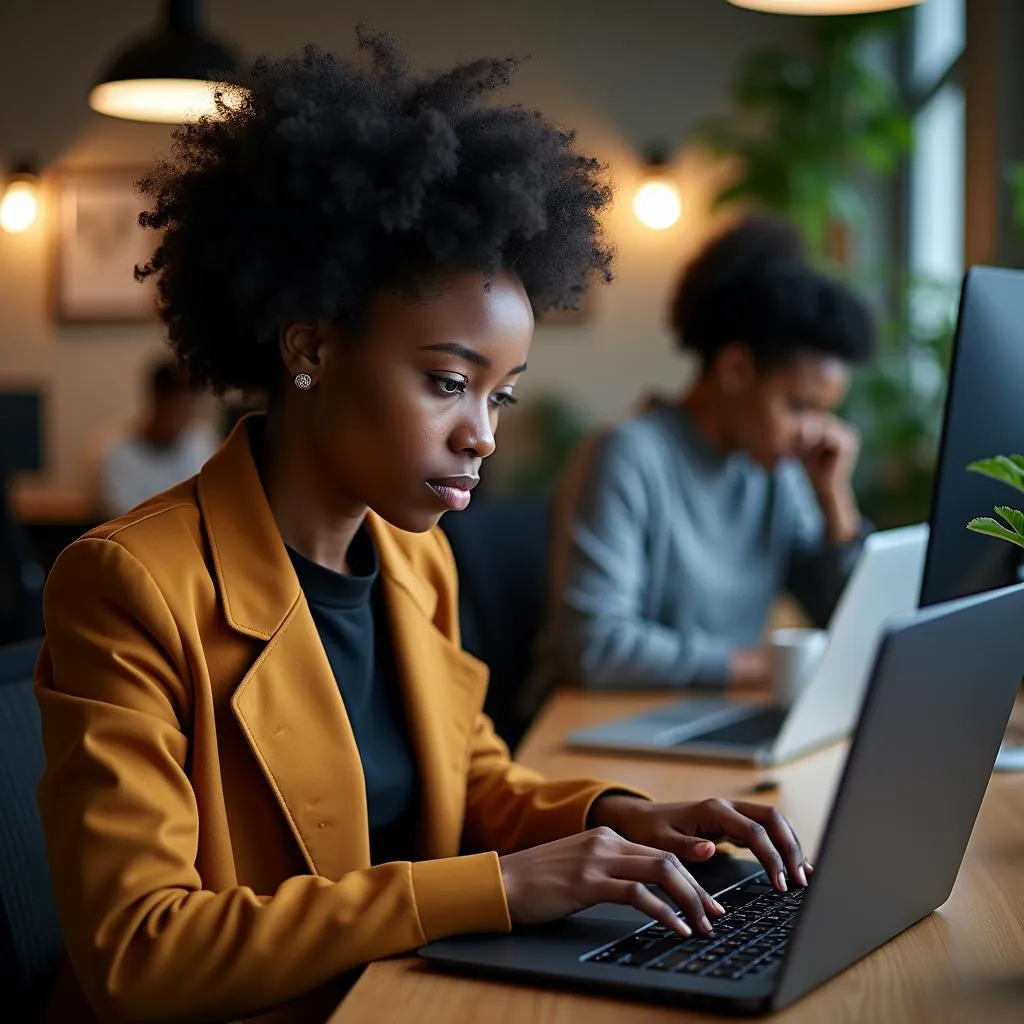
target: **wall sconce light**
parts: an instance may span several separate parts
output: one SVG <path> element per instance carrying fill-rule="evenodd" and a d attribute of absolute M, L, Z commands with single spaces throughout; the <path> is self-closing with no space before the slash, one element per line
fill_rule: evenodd
<path fill-rule="evenodd" d="M 681 211 L 681 201 L 678 188 L 667 173 L 667 154 L 660 149 L 652 149 L 648 154 L 646 162 L 646 174 L 643 182 L 634 196 L 633 205 L 634 212 L 638 220 L 647 227 L 654 230 L 665 230 L 673 226 L 679 218 Z"/>
<path fill-rule="evenodd" d="M 736 6 L 762 12 L 801 15 L 827 15 L 871 13 L 913 6 L 924 0 L 728 0 Z"/>
<path fill-rule="evenodd" d="M 8 178 L 0 202 L 0 229 L 9 233 L 19 233 L 28 230 L 36 220 L 38 209 L 39 176 L 29 163 L 21 163 L 15 166 Z"/>
<path fill-rule="evenodd" d="M 218 85 L 230 94 L 232 87 L 221 79 L 229 78 L 238 65 L 234 54 L 220 42 L 199 31 L 199 0 L 166 0 L 164 24 L 158 32 L 131 45 L 114 59 L 89 94 L 89 105 L 99 113 L 129 120 L 174 124 L 217 113 L 214 97 Z"/>

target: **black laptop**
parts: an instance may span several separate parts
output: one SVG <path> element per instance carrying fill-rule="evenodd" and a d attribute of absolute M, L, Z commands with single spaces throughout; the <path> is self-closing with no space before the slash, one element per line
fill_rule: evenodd
<path fill-rule="evenodd" d="M 602 905 L 552 925 L 514 930 L 510 935 L 469 937 L 432 943 L 419 953 L 430 964 L 465 972 L 505 976 L 535 983 L 581 988 L 735 1014 L 770 1012 L 790 1004 L 932 912 L 947 900 L 956 879 L 1024 670 L 1024 584 L 921 610 L 889 626 L 880 641 L 855 735 L 831 811 L 811 886 L 781 894 L 772 889 L 756 864 L 732 858 L 717 883 L 702 877 L 729 912 L 715 921 L 714 935 L 683 940 L 629 908 Z M 884 857 L 877 848 L 880 836 L 885 842 Z"/>

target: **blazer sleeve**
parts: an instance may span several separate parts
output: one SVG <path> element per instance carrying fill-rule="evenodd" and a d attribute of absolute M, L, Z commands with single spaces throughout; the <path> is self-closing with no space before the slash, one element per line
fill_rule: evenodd
<path fill-rule="evenodd" d="M 489 718 L 481 713 L 477 717 L 469 743 L 466 802 L 463 842 L 466 849 L 494 851 L 501 855 L 573 835 L 587 828 L 590 809 L 598 797 L 615 793 L 649 799 L 647 794 L 618 784 L 597 780 L 550 780 L 512 760 L 507 746 L 496 734 Z M 439 529 L 435 533 L 441 548 L 442 569 L 438 576 L 437 626 L 455 643 L 460 643 L 456 568 L 448 541 Z"/>
<path fill-rule="evenodd" d="M 394 863 L 352 872 L 335 881 L 312 875 L 294 876 L 269 893 L 240 886 L 218 891 L 205 890 L 196 865 L 201 840 L 196 798 L 189 779 L 190 676 L 180 633 L 159 589 L 143 565 L 114 540 L 86 539 L 66 550 L 52 570 L 45 593 L 47 638 L 37 671 L 36 691 L 42 715 L 46 766 L 38 793 L 56 899 L 69 958 L 89 1000 L 102 1019 L 175 1022 L 240 1018 L 296 998 L 354 967 L 457 933 L 508 930 L 509 919 L 497 856 L 493 853 L 417 863 Z"/>

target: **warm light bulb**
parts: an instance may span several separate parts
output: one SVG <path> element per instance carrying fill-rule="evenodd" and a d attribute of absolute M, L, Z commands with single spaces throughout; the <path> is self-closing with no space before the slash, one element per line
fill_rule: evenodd
<path fill-rule="evenodd" d="M 18 233 L 27 230 L 35 221 L 38 208 L 35 185 L 31 181 L 15 179 L 8 185 L 0 202 L 0 228 L 9 233 Z"/>
<path fill-rule="evenodd" d="M 668 181 L 660 180 L 651 180 L 642 185 L 634 197 L 634 212 L 640 222 L 651 229 L 662 230 L 670 228 L 679 218 L 681 211 L 681 202 L 678 189 Z"/>
<path fill-rule="evenodd" d="M 729 0 L 735 6 L 763 12 L 802 15 L 861 14 L 914 6 L 924 0 Z"/>
<path fill-rule="evenodd" d="M 241 100 L 241 89 L 230 84 L 193 79 L 138 79 L 113 81 L 99 84 L 90 91 L 89 105 L 99 113 L 130 120 L 174 124 L 196 120 L 203 116 L 214 116 L 219 113 L 214 97 L 219 90 L 227 106 L 235 106 Z"/>

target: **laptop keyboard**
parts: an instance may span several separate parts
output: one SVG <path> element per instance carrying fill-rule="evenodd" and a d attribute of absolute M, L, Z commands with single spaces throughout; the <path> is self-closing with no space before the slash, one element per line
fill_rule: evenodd
<path fill-rule="evenodd" d="M 691 736 L 677 745 L 697 743 L 709 743 L 726 745 L 747 746 L 767 745 L 778 735 L 787 716 L 787 712 L 779 709 L 769 708 L 730 724 Z"/>
<path fill-rule="evenodd" d="M 582 961 L 633 967 L 640 969 L 725 979 L 741 979 L 772 967 L 781 959 L 806 889 L 796 888 L 785 894 L 774 890 L 763 875 L 746 882 L 717 898 L 727 912 L 724 916 L 712 919 L 714 933 L 685 939 L 658 923 L 647 925 L 610 945 L 603 946 L 584 955 Z"/>

